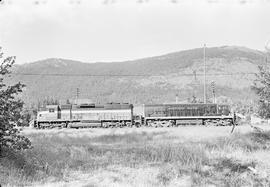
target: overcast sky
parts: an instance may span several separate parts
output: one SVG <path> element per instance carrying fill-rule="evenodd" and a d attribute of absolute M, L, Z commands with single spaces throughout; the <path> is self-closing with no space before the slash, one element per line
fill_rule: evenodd
<path fill-rule="evenodd" d="M 159 0 L 143 0 L 147 3 L 139 3 L 141 0 L 42 0 L 38 1 L 32 0 L 5 0 L 0 7 L 0 44 L 7 55 L 17 55 L 17 63 L 29 62 L 52 57 L 72 59 L 86 62 L 115 61 L 129 60 L 158 55 L 188 49 L 202 47 L 205 42 L 208 46 L 237 45 L 262 50 L 270 38 L 270 0 Z"/>

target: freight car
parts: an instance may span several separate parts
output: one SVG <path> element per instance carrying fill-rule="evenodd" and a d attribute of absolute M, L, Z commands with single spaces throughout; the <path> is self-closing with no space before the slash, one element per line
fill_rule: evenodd
<path fill-rule="evenodd" d="M 59 127 L 68 127 L 73 128 L 88 127 L 114 127 L 131 126 L 132 119 L 133 115 L 133 105 L 126 103 L 122 104 L 118 103 L 110 103 L 105 105 L 93 104 L 71 105 L 72 104 L 66 105 L 49 105 L 42 109 L 38 112 L 37 117 L 36 125 L 38 128 Z"/>
<path fill-rule="evenodd" d="M 234 123 L 233 116 L 230 112 L 230 109 L 228 105 L 207 104 L 164 104 L 138 105 L 134 106 L 131 104 L 110 103 L 103 105 L 95 104 L 73 105 L 50 105 L 38 112 L 36 124 L 38 128 L 55 127 L 71 127 L 75 128 L 86 127 L 113 127 L 134 126 L 164 127 L 190 124 L 205 125 L 230 125 Z"/>

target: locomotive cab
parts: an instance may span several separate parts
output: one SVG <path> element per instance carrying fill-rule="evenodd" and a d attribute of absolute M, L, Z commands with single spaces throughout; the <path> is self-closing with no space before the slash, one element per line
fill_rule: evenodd
<path fill-rule="evenodd" d="M 57 105 L 47 105 L 46 108 L 38 112 L 37 119 L 39 121 L 51 121 L 56 120 L 61 118 L 61 110 L 59 106 Z"/>

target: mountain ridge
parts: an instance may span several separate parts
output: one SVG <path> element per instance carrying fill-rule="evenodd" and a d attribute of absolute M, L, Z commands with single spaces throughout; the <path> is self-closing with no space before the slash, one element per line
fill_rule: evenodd
<path fill-rule="evenodd" d="M 32 62 L 28 62 L 23 64 L 19 64 L 18 66 L 30 65 L 40 63 L 56 61 L 63 61 L 77 63 L 89 64 L 93 65 L 98 64 L 109 64 L 113 63 L 117 64 L 122 63 L 131 63 L 136 62 L 147 61 L 153 59 L 157 60 L 158 58 L 162 58 L 166 56 L 166 57 L 181 54 L 186 54 L 197 50 L 201 51 L 202 55 L 203 55 L 203 48 L 193 48 L 195 49 L 190 49 L 186 50 L 178 51 L 167 53 L 160 55 L 142 58 L 140 58 L 132 60 L 120 61 L 102 62 L 87 62 L 76 60 L 67 59 L 63 58 L 55 58 L 55 57 L 43 59 Z M 216 47 L 206 48 L 206 58 L 210 58 L 208 56 L 208 50 L 216 49 L 235 50 L 241 51 L 244 52 L 252 52 L 253 54 L 262 55 L 266 55 L 266 53 L 259 50 L 253 49 L 248 48 L 243 46 L 229 46 L 223 45 L 225 46 Z M 201 56 L 202 59 L 204 57 L 202 56 Z"/>
<path fill-rule="evenodd" d="M 177 94 L 180 92 L 180 99 L 185 99 L 194 95 L 199 98 L 202 98 L 203 80 L 203 47 L 190 50 L 180 51 L 152 57 L 120 62 L 103 62 L 89 63 L 72 60 L 57 58 L 50 58 L 20 65 L 18 65 L 14 68 L 12 81 L 21 81 L 27 85 L 23 98 L 29 103 L 34 103 L 47 97 L 59 99 L 64 99 L 74 98 L 76 89 L 80 89 L 82 98 L 90 98 L 97 102 L 107 102 L 114 101 L 138 103 L 143 103 L 172 102 Z M 250 89 L 255 73 L 257 73 L 257 65 L 265 65 L 265 53 L 260 51 L 238 46 L 222 46 L 218 47 L 206 48 L 207 80 L 208 93 L 211 93 L 210 83 L 215 81 L 217 96 L 225 96 L 237 100 L 254 98 Z M 75 74 L 78 76 L 70 76 Z"/>

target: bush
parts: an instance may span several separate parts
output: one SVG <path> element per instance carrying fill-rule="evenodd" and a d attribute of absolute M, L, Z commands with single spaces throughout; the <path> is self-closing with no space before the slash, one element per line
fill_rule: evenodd
<path fill-rule="evenodd" d="M 24 85 L 20 83 L 20 82 L 16 84 L 11 86 L 7 86 L 4 82 L 4 78 L 11 73 L 10 69 L 15 62 L 15 57 L 9 57 L 4 59 L 0 64 L 0 158 L 4 148 L 11 148 L 15 150 L 21 150 L 25 149 L 30 148 L 31 143 L 26 137 L 19 135 L 19 131 L 14 126 L 21 126 L 24 119 L 22 112 L 23 108 L 23 102 L 19 99 L 15 97 L 22 92 Z M 3 57 L 3 53 L 0 52 L 0 61 Z"/>

